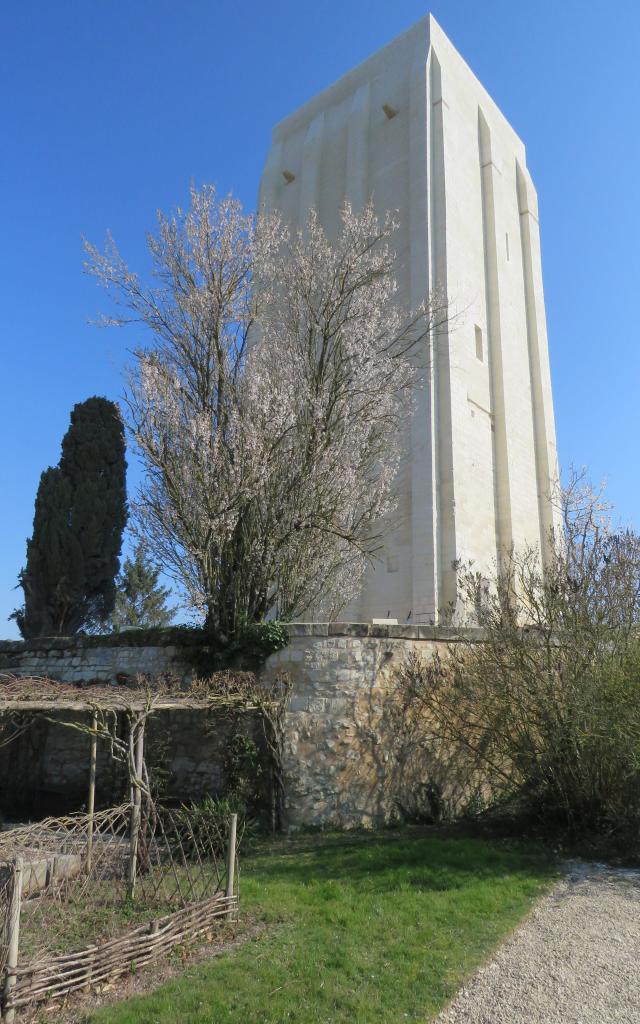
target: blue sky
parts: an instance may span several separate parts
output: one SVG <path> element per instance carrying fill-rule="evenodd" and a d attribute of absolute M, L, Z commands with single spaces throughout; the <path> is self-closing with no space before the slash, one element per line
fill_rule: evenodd
<path fill-rule="evenodd" d="M 94 282 L 82 274 L 81 235 L 100 242 L 109 227 L 133 267 L 144 266 L 144 233 L 153 227 L 155 211 L 186 202 L 189 182 L 213 181 L 252 208 L 273 124 L 430 10 L 524 140 L 540 203 L 544 270 L 559 448 L 562 465 L 587 465 L 594 479 L 606 478 L 620 518 L 640 527 L 640 486 L 634 453 L 640 432 L 640 354 L 638 318 L 640 209 L 640 5 L 633 0 L 529 2 L 497 0 L 433 0 L 432 6 L 408 0 L 326 0 L 321 4 L 278 0 L 225 3 L 214 0 L 38 0 L 4 0 L 0 14 L 2 126 L 0 278 L 2 316 L 0 394 L 0 636 L 18 635 L 5 618 L 22 597 L 14 588 L 32 522 L 34 498 L 41 470 L 56 463 L 72 405 L 96 393 L 117 399 L 121 391 L 121 370 L 136 333 L 99 330 L 87 324 L 104 303 Z"/>

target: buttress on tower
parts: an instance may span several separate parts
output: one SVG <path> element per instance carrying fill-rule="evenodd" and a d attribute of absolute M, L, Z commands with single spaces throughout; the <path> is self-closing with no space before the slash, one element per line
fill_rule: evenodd
<path fill-rule="evenodd" d="M 315 208 L 329 237 L 338 231 L 340 209 L 346 199 L 358 210 L 371 196 L 380 217 L 393 210 L 400 225 L 395 235 L 399 302 L 415 308 L 431 290 L 441 289 L 457 316 L 426 343 L 430 370 L 418 395 L 398 476 L 399 504 L 382 558 L 370 570 L 363 594 L 349 607 L 346 617 L 359 621 L 392 616 L 400 622 L 433 623 L 456 601 L 456 561 L 471 562 L 481 574 L 491 575 L 505 550 L 536 544 L 543 556 L 557 516 L 552 498 L 558 476 L 554 420 L 541 267 L 537 196 L 526 165 L 525 146 L 430 14 L 277 125 L 261 182 L 260 208 L 279 211 L 294 229 L 304 225 L 310 208 Z"/>

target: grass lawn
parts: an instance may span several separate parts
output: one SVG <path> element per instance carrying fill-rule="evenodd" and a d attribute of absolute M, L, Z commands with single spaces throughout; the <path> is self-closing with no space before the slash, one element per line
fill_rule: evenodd
<path fill-rule="evenodd" d="M 477 967 L 530 909 L 534 900 L 553 878 L 554 868 L 548 854 L 526 845 L 408 831 L 354 836 L 316 835 L 266 844 L 243 863 L 241 886 L 242 913 L 268 923 L 268 928 L 235 951 L 192 967 L 151 994 L 102 1009 L 90 1018 L 96 1024 L 286 1024 L 367 1024 L 430 1020 L 453 995 L 464 978 Z"/>

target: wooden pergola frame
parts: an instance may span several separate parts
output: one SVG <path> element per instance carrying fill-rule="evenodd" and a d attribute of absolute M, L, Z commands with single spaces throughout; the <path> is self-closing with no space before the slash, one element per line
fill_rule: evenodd
<path fill-rule="evenodd" d="M 140 677 L 136 686 L 105 684 L 82 685 L 56 682 L 47 678 L 0 675 L 0 724 L 4 716 L 25 713 L 35 719 L 42 717 L 55 724 L 75 728 L 89 736 L 90 744 L 87 808 L 87 845 L 85 857 L 86 869 L 91 870 L 95 813 L 95 793 L 98 738 L 114 738 L 104 723 L 103 713 L 125 713 L 129 720 L 128 744 L 121 743 L 121 752 L 126 749 L 130 788 L 129 819 L 129 852 L 127 874 L 127 893 L 132 898 L 135 890 L 143 792 L 150 792 L 144 762 L 144 743 L 146 720 L 150 715 L 160 711 L 225 710 L 261 711 L 266 702 L 251 699 L 251 684 L 247 677 L 243 690 L 243 673 L 221 673 L 217 692 L 198 682 L 191 690 L 183 690 L 162 682 L 154 684 Z M 4 999 L 10 998 L 16 983 L 22 883 L 22 858 L 18 855 L 13 865 L 14 881 L 10 911 L 7 971 Z M 226 891 L 223 895 L 226 915 L 238 904 L 234 895 L 237 815 L 231 814 L 226 859 Z M 90 715 L 90 725 L 83 725 L 76 721 L 61 721 L 50 716 L 62 712 Z M 8 1022 L 14 1019 L 14 1008 L 8 1008 L 3 1015 Z M 5 742 L 10 743 L 24 732 L 21 728 Z"/>
<path fill-rule="evenodd" d="M 60 683 L 47 678 L 0 675 L 0 723 L 3 715 L 16 712 L 44 718 L 58 725 L 87 733 L 90 739 L 89 770 L 87 809 L 89 828 L 87 864 L 91 865 L 98 739 L 110 737 L 108 731 L 99 727 L 100 712 L 125 713 L 129 720 L 128 755 L 130 794 L 130 847 L 128 885 L 129 895 L 133 896 L 135 890 L 137 857 L 143 792 L 149 792 L 144 761 L 144 744 L 146 721 L 149 716 L 162 711 L 225 710 L 259 711 L 259 702 L 252 703 L 246 695 L 231 686 L 221 687 L 220 693 L 207 693 L 202 690 L 182 690 L 163 683 L 151 684 L 142 677 L 136 686 L 107 684 L 80 684 Z M 67 722 L 49 717 L 56 712 L 74 712 L 92 716 L 90 728 L 75 722 Z M 6 741 L 11 742 L 19 736 L 20 732 Z"/>
<path fill-rule="evenodd" d="M 118 711 L 209 710 L 215 707 L 243 707 L 248 710 L 257 709 L 258 705 L 248 705 L 244 696 L 230 689 L 216 693 L 206 693 L 193 688 L 182 690 L 167 684 L 151 684 L 145 679 L 135 686 L 106 683 L 62 683 L 43 677 L 21 677 L 0 673 L 0 715 L 7 711 L 24 711 L 38 713 L 66 710 L 88 712 L 98 709 L 109 711 Z"/>

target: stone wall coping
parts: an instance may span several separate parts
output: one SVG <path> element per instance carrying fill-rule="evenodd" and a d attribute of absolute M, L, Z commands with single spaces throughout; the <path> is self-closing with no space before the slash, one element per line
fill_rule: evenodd
<path fill-rule="evenodd" d="M 197 631 L 188 628 L 177 627 L 160 631 L 136 630 L 104 635 L 79 635 L 68 637 L 40 637 L 28 641 L 16 640 L 0 641 L 0 655 L 16 656 L 23 653 L 135 647 L 157 648 L 189 646 L 197 642 Z M 384 625 L 356 622 L 297 622 L 284 625 L 291 640 L 297 637 L 341 637 L 416 640 L 439 640 L 448 642 L 465 641 L 479 641 L 485 638 L 484 630 L 474 627 L 458 627 L 402 624 L 398 625 Z"/>
<path fill-rule="evenodd" d="M 80 634 L 67 637 L 40 637 L 29 640 L 8 640 L 0 641 L 0 654 L 14 655 L 31 652 L 80 650 L 110 647 L 150 647 L 185 646 L 193 642 L 198 633 L 190 627 L 177 627 L 160 630 L 133 629 L 111 634 L 97 635 Z"/>
<path fill-rule="evenodd" d="M 286 629 L 291 639 L 298 637 L 346 637 L 415 640 L 440 640 L 448 642 L 465 641 L 481 641 L 486 638 L 485 630 L 477 627 L 461 627 L 401 624 L 393 625 L 352 622 L 334 622 L 328 623 L 308 622 L 285 623 Z"/>

